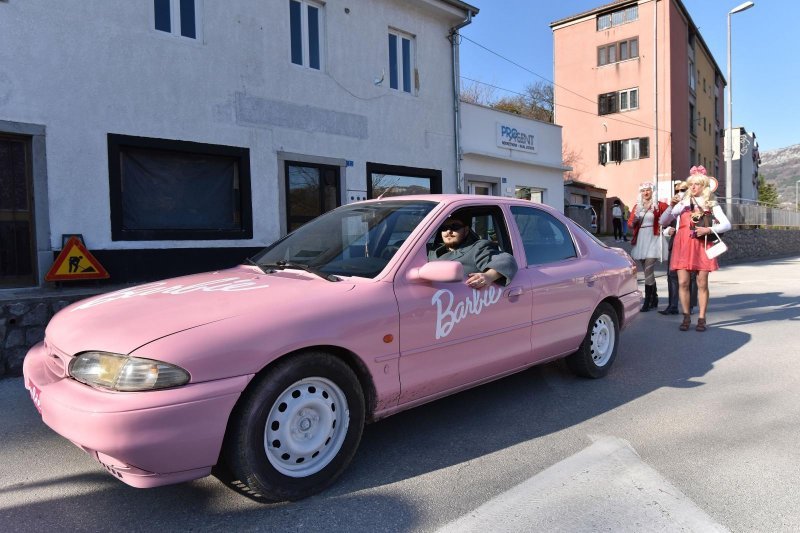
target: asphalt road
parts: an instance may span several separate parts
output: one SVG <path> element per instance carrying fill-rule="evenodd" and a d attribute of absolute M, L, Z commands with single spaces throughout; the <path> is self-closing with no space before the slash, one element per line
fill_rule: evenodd
<path fill-rule="evenodd" d="M 726 267 L 711 276 L 710 329 L 704 333 L 678 331 L 679 317 L 645 313 L 624 333 L 617 361 L 609 375 L 600 381 L 574 378 L 560 362 L 544 365 L 494 383 L 397 415 L 368 427 L 353 464 L 336 485 L 321 495 L 296 503 L 263 506 L 233 492 L 211 477 L 182 485 L 145 490 L 132 489 L 108 475 L 84 453 L 43 425 L 19 378 L 0 381 L 0 531 L 18 531 L 350 531 L 756 531 L 800 531 L 800 428 L 800 345 L 797 340 L 800 311 L 800 257 Z M 662 277 L 659 281 L 663 303 L 667 285 Z"/>

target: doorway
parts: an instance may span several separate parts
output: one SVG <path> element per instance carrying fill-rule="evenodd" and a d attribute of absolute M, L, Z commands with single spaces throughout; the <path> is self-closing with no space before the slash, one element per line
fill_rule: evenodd
<path fill-rule="evenodd" d="M 469 181 L 469 193 L 477 195 L 493 195 L 494 191 L 494 184 L 486 182 L 479 182 Z"/>
<path fill-rule="evenodd" d="M 31 159 L 31 137 L 0 134 L 0 288 L 35 285 L 37 277 L 35 258 L 35 237 Z"/>

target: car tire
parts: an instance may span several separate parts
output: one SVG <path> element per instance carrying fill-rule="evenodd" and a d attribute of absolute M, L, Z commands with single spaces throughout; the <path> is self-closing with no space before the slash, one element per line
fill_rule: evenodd
<path fill-rule="evenodd" d="M 306 352 L 279 362 L 249 387 L 232 413 L 221 456 L 221 463 L 215 470 L 215 474 L 236 490 L 256 500 L 272 502 L 299 500 L 319 492 L 332 483 L 346 468 L 354 456 L 362 435 L 365 418 L 365 400 L 360 383 L 354 372 L 344 361 L 330 354 L 318 352 Z"/>
<path fill-rule="evenodd" d="M 586 336 L 576 352 L 567 357 L 567 363 L 572 372 L 579 376 L 589 378 L 599 378 L 606 375 L 614 362 L 617 353 L 619 338 L 619 323 L 617 315 L 612 306 L 607 303 L 602 303 L 595 309 L 588 326 Z"/>

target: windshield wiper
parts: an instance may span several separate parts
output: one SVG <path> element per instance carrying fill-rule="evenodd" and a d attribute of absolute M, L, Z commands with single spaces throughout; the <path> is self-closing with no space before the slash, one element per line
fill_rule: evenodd
<path fill-rule="evenodd" d="M 316 268 L 309 265 L 287 261 L 278 261 L 274 263 L 256 264 L 266 272 L 267 272 L 271 269 L 275 270 L 292 269 L 299 269 L 308 272 L 328 281 L 335 282 L 341 281 L 341 279 L 334 275 L 326 273 Z"/>
<path fill-rule="evenodd" d="M 254 261 L 251 258 L 247 257 L 249 258 L 245 258 L 244 262 L 249 265 L 255 266 L 262 270 L 262 272 L 267 273 L 271 273 L 275 271 L 267 268 L 265 268 L 265 266 Z"/>

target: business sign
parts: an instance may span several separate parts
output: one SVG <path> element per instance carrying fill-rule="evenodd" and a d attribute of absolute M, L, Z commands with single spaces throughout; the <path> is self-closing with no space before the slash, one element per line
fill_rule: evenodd
<path fill-rule="evenodd" d="M 531 153 L 536 153 L 535 135 L 533 133 L 520 130 L 514 127 L 501 123 L 497 123 L 496 138 L 497 146 L 503 148 L 525 151 Z"/>

